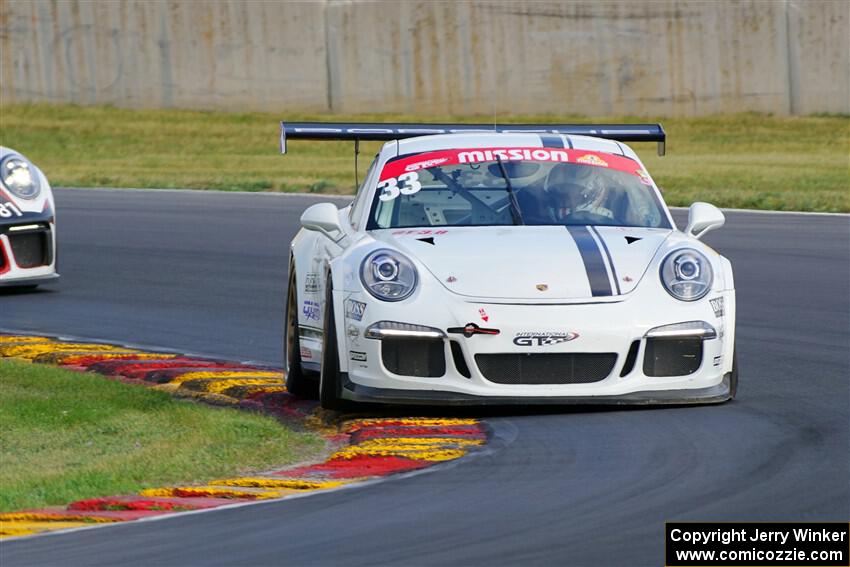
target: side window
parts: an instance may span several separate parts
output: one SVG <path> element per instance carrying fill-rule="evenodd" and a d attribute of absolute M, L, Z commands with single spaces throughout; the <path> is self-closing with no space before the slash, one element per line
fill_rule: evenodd
<path fill-rule="evenodd" d="M 376 154 L 365 175 L 362 183 L 359 187 L 349 214 L 349 220 L 355 230 L 358 230 L 361 216 L 362 216 L 363 208 L 367 201 L 366 196 L 367 190 L 365 190 L 374 172 L 378 160 L 379 154 Z"/>

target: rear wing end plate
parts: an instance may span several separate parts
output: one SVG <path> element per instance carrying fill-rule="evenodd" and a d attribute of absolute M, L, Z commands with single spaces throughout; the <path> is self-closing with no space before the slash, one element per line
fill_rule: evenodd
<path fill-rule="evenodd" d="M 658 155 L 663 156 L 666 152 L 666 134 L 661 124 L 505 124 L 501 125 L 485 124 L 375 123 L 290 122 L 280 122 L 280 145 L 281 153 L 286 154 L 287 140 L 315 140 L 370 141 L 389 141 L 429 135 L 459 133 L 521 133 L 583 135 L 625 142 L 656 142 L 658 146 Z"/>

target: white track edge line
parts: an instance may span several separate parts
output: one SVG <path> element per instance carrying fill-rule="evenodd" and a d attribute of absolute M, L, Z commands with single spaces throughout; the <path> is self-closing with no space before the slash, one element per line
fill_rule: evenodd
<path fill-rule="evenodd" d="M 353 200 L 354 195 L 348 194 L 338 194 L 291 192 L 247 191 L 232 191 L 208 189 L 153 188 L 126 188 L 104 187 L 68 187 L 58 186 L 54 189 L 64 190 L 84 191 L 125 192 L 150 192 L 203 194 L 208 195 L 212 194 L 231 195 L 260 195 L 282 197 L 298 197 L 318 199 L 326 198 L 331 199 L 344 199 Z M 720 208 L 724 211 L 739 213 L 795 215 L 850 217 L 850 213 L 795 211 L 727 208 Z M 688 210 L 688 207 L 680 206 L 670 206 L 670 210 Z"/>

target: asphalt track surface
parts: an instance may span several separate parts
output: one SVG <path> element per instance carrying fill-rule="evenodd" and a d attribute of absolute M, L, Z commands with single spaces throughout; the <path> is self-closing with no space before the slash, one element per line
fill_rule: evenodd
<path fill-rule="evenodd" d="M 741 378 L 738 399 L 726 405 L 667 409 L 495 409 L 483 414 L 494 435 L 491 450 L 432 472 L 306 498 L 0 543 L 1 565 L 387 565 L 662 565 L 664 521 L 847 521 L 850 516 L 850 354 L 850 217 L 729 213 L 726 226 L 706 240 L 734 262 L 738 295 L 738 350 Z M 61 281 L 35 293 L 0 296 L 0 327 L 101 338 L 279 363 L 288 245 L 301 211 L 316 199 L 255 194 L 58 190 Z"/>

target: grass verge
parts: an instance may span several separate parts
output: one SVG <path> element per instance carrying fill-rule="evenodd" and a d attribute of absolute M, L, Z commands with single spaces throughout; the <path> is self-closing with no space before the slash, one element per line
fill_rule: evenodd
<path fill-rule="evenodd" d="M 0 111 L 0 144 L 20 150 L 41 167 L 55 186 L 171 187 L 252 191 L 308 191 L 330 193 L 353 193 L 352 146 L 346 142 L 294 142 L 287 157 L 278 155 L 278 121 L 283 118 L 291 120 L 488 122 L 490 118 L 476 117 L 380 115 L 298 115 L 258 113 L 243 114 L 178 110 L 138 110 L 96 107 L 33 105 L 4 105 Z M 663 190 L 669 205 L 687 205 L 699 199 L 727 207 L 787 210 L 850 212 L 850 116 L 781 117 L 752 114 L 730 116 L 689 118 L 629 117 L 525 116 L 502 117 L 505 122 L 582 122 L 661 121 L 668 133 L 668 157 L 656 157 L 654 144 L 634 146 Z M 361 176 L 379 144 L 364 144 Z"/>
<path fill-rule="evenodd" d="M 234 409 L 216 408 L 174 399 L 167 393 L 107 380 L 102 377 L 45 366 L 0 359 L 0 512 L 68 503 L 79 499 L 133 493 L 143 488 L 207 480 L 265 470 L 314 457 L 325 449 L 321 436 L 289 430 L 271 417 Z"/>

